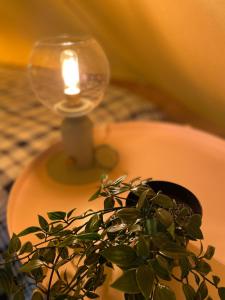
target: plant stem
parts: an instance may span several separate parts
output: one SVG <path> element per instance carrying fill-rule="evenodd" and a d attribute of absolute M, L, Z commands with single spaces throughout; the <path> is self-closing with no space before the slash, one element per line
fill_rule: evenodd
<path fill-rule="evenodd" d="M 47 295 L 47 296 L 46 300 L 50 300 L 50 293 L 51 285 L 55 269 L 55 267 L 60 257 L 60 255 L 62 251 L 62 249 L 58 254 L 56 258 L 52 269 L 51 272 L 48 284 Z"/>
<path fill-rule="evenodd" d="M 216 284 L 200 273 L 198 273 L 201 277 L 212 285 L 217 288 Z M 191 271 L 189 271 L 193 274 L 197 274 L 195 272 Z"/>
<path fill-rule="evenodd" d="M 180 279 L 173 274 L 171 274 L 171 277 L 175 279 L 176 281 L 183 282 L 183 281 L 184 280 Z"/>

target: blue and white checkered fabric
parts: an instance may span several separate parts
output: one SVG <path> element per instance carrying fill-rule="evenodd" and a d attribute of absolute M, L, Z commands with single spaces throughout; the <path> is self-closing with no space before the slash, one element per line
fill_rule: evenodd
<path fill-rule="evenodd" d="M 2 67 L 0 70 L 0 251 L 5 250 L 9 239 L 7 231 L 6 218 L 6 210 L 7 196 L 15 179 L 23 168 L 32 160 L 34 156 L 46 149 L 54 140 L 59 139 L 59 127 L 60 119 L 49 111 L 42 105 L 36 101 L 34 95 L 30 89 L 25 70 L 18 68 L 10 68 Z M 155 120 L 160 120 L 164 119 L 164 115 L 150 102 L 138 97 L 127 90 L 114 86 L 110 86 L 106 95 L 105 100 L 91 115 L 91 117 L 95 123 L 102 122 L 109 122 L 144 119 Z M 29 299 L 29 292 L 26 298 Z"/>

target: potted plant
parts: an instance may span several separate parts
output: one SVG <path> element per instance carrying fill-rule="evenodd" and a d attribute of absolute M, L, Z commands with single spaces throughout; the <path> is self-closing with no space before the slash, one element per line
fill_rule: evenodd
<path fill-rule="evenodd" d="M 58 211 L 48 213 L 48 219 L 42 216 L 38 216 L 39 226 L 30 226 L 18 234 L 13 234 L 7 251 L 3 256 L 5 261 L 0 270 L 0 287 L 8 293 L 14 295 L 14 299 L 24 299 L 24 279 L 17 278 L 11 271 L 11 266 L 17 261 L 21 262 L 20 270 L 34 287 L 32 300 L 41 299 L 81 299 L 85 297 L 93 299 L 98 297 L 98 288 L 103 285 L 106 278 L 105 269 L 117 266 L 122 270 L 122 275 L 113 282 L 111 286 L 124 294 L 126 300 L 148 299 L 153 300 L 176 300 L 176 295 L 172 288 L 168 286 L 166 282 L 177 281 L 183 289 L 183 299 L 194 300 L 212 299 L 208 293 L 208 284 L 213 285 L 218 291 L 218 298 L 225 300 L 225 288 L 220 286 L 220 278 L 212 273 L 211 265 L 207 262 L 214 256 L 215 247 L 209 246 L 204 252 L 201 241 L 203 237 L 201 229 L 201 207 L 197 201 L 195 208 L 178 197 L 181 193 L 182 187 L 172 184 L 177 198 L 171 194 L 171 184 L 160 184 L 150 180 L 143 180 L 137 178 L 125 183 L 125 175 L 113 181 L 103 176 L 99 189 L 89 200 L 93 201 L 99 197 L 103 197 L 104 209 L 97 211 L 87 211 L 78 216 L 75 209 L 68 212 Z M 28 240 L 22 244 L 20 237 L 34 233 L 39 240 L 35 245 Z M 189 241 L 200 241 L 200 248 L 197 254 L 189 249 Z M 70 274 L 66 266 L 72 262 L 74 271 Z M 189 194 L 184 197 L 194 199 L 194 195 L 184 189 Z M 190 278 L 195 279 L 192 285 Z"/>

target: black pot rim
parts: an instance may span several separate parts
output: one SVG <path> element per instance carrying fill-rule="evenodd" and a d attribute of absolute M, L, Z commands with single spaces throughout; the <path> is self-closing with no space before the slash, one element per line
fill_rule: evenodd
<path fill-rule="evenodd" d="M 194 213 L 202 215 L 203 213 L 202 207 L 200 202 L 196 196 L 190 190 L 183 186 L 179 184 L 173 182 L 161 180 L 149 180 L 148 182 L 147 180 L 147 185 L 153 189 L 156 193 L 160 191 L 164 194 L 168 195 L 169 197 L 174 198 L 177 202 L 186 204 L 192 209 Z M 132 192 L 128 194 L 127 200 L 127 204 L 128 206 L 132 206 L 132 200 L 134 205 L 135 198 L 133 193 Z"/>

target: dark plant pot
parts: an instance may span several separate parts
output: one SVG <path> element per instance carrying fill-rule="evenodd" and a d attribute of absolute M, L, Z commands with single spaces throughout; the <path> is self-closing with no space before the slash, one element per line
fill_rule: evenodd
<path fill-rule="evenodd" d="M 187 205 L 191 208 L 194 213 L 202 215 L 202 207 L 198 199 L 191 191 L 184 187 L 178 184 L 166 181 L 149 181 L 148 180 L 147 185 L 153 189 L 156 193 L 160 191 L 171 198 L 176 200 L 177 203 L 182 203 Z M 126 202 L 126 206 L 129 207 L 136 206 L 137 200 L 138 202 L 138 196 L 136 195 L 132 192 L 130 192 L 127 197 Z M 124 299 L 127 300 L 143 300 L 146 298 L 141 294 L 124 294 Z"/>
<path fill-rule="evenodd" d="M 184 187 L 178 184 L 166 181 L 148 181 L 147 183 L 156 193 L 160 191 L 165 194 L 174 199 L 179 203 L 183 203 L 187 205 L 191 208 L 194 213 L 203 215 L 202 214 L 202 207 L 198 199 L 191 191 Z M 129 193 L 126 202 L 127 207 L 135 206 L 138 200 L 138 195 L 137 197 L 133 192 Z"/>

